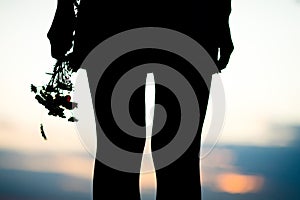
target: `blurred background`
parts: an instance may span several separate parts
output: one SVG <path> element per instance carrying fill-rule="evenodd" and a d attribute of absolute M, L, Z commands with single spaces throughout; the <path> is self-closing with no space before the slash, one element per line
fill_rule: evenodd
<path fill-rule="evenodd" d="M 226 114 L 224 126 L 217 144 L 211 152 L 201 160 L 201 175 L 203 200 L 233 200 L 298 199 L 300 180 L 299 170 L 300 166 L 300 85 L 299 81 L 300 67 L 300 0 L 232 0 L 232 13 L 230 19 L 231 32 L 235 48 L 228 66 L 221 74 L 226 96 Z M 54 117 L 49 117 L 44 109 L 34 98 L 34 94 L 30 92 L 30 84 L 43 85 L 51 78 L 44 72 L 51 72 L 55 60 L 51 59 L 50 45 L 46 35 L 52 22 L 56 7 L 56 0 L 41 1 L 37 0 L 0 0 L 0 66 L 1 70 L 0 79 L 1 102 L 0 107 L 0 200 L 42 199 L 46 200 L 61 199 L 70 199 L 79 200 L 92 199 L 93 159 L 83 145 L 74 124 Z M 154 174 L 149 173 L 142 176 L 141 185 L 143 200 L 151 199 L 155 190 Z M 203 135 L 207 132 L 210 121 L 211 106 L 210 104 Z M 44 141 L 40 133 L 40 123 L 43 123 L 48 140 Z M 203 142 L 203 149 L 213 144 Z"/>

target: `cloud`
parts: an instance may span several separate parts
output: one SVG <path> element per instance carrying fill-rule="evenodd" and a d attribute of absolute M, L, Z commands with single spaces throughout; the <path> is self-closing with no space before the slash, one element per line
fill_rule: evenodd
<path fill-rule="evenodd" d="M 257 174 L 249 174 L 249 172 L 242 170 L 240 166 L 238 168 L 235 164 L 238 158 L 235 151 L 228 147 L 217 147 L 208 157 L 201 162 L 201 177 L 202 185 L 207 189 L 217 193 L 221 192 L 226 193 L 234 194 L 238 194 L 255 193 L 262 189 L 264 185 L 264 176 Z"/>
<path fill-rule="evenodd" d="M 26 171 L 64 174 L 70 176 L 77 177 L 85 179 L 90 180 L 92 179 L 93 167 L 93 159 L 84 154 L 75 154 L 51 153 L 35 154 L 23 153 L 25 154 L 15 152 L 7 151 L 0 151 L 1 162 L 0 163 L 0 169 L 12 169 Z"/>
<path fill-rule="evenodd" d="M 286 128 L 288 129 L 292 132 L 294 137 L 292 141 L 291 142 L 290 146 L 296 148 L 300 148 L 300 125 L 292 125 Z"/>
<path fill-rule="evenodd" d="M 272 133 L 276 134 L 275 138 L 285 137 L 284 134 L 289 133 L 291 137 L 290 142 L 280 146 L 266 146 L 226 145 L 218 144 L 208 157 L 201 161 L 203 193 L 204 199 L 244 200 L 253 199 L 259 200 L 270 199 L 298 199 L 300 194 L 298 187 L 300 184 L 300 174 L 298 173 L 300 166 L 300 125 L 275 125 L 269 130 L 277 130 Z"/>
<path fill-rule="evenodd" d="M 48 200 L 58 199 L 71 200 L 90 200 L 90 187 L 91 183 L 88 180 L 65 175 L 53 173 L 36 172 L 17 170 L 0 170 L 0 199 L 4 199 L 8 200 L 10 199 L 19 200 L 28 199 L 35 200 L 39 199 Z M 67 186 L 66 183 L 72 183 L 74 186 Z M 74 185 L 77 185 L 75 189 Z M 72 189 L 72 191 L 66 189 Z"/>

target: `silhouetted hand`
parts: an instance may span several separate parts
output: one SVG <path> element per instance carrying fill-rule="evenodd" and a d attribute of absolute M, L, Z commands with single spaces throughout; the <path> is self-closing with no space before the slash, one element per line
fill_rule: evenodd
<path fill-rule="evenodd" d="M 219 69 L 219 71 L 223 70 L 227 65 L 229 61 L 231 55 L 234 49 L 234 47 L 231 36 L 230 29 L 230 28 L 227 22 L 226 25 L 221 32 L 220 38 L 221 37 L 219 44 L 219 49 L 220 57 L 217 64 Z"/>

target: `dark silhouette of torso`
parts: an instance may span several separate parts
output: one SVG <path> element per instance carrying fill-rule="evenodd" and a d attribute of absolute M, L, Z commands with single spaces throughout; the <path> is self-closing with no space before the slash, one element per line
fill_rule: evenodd
<path fill-rule="evenodd" d="M 82 0 L 79 10 L 75 41 L 75 53 L 80 64 L 87 54 L 98 44 L 102 41 L 117 33 L 134 28 L 143 27 L 161 27 L 173 29 L 188 35 L 197 41 L 211 54 L 212 58 L 216 60 L 217 48 L 226 42 L 231 42 L 231 38 L 225 38 L 230 36 L 228 24 L 228 21 L 231 10 L 231 0 L 206 0 L 174 1 L 169 0 L 161 1 L 156 0 L 148 1 L 114 1 L 86 0 Z"/>

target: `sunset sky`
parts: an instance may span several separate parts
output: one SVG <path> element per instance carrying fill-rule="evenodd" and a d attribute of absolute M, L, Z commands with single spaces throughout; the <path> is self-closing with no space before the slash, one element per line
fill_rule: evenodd
<path fill-rule="evenodd" d="M 211 153 L 202 160 L 201 167 L 204 200 L 225 199 L 281 199 L 280 194 L 288 196 L 294 199 L 297 194 L 295 185 L 300 184 L 300 179 L 294 172 L 300 164 L 299 156 L 300 126 L 300 85 L 299 81 L 300 67 L 300 2 L 296 0 L 232 0 L 232 13 L 230 19 L 231 32 L 235 48 L 228 66 L 221 74 L 226 96 L 226 112 L 224 125 L 217 144 Z M 21 198 L 21 196 L 13 196 L 13 192 L 28 195 L 23 189 L 19 189 L 21 178 L 28 174 L 35 180 L 34 176 L 41 177 L 44 182 L 53 183 L 65 198 L 76 199 L 70 196 L 74 191 L 79 199 L 90 199 L 93 168 L 93 160 L 77 132 L 75 125 L 64 120 L 47 116 L 46 110 L 34 100 L 34 94 L 30 92 L 30 84 L 43 85 L 50 79 L 44 72 L 50 72 L 55 61 L 51 58 L 50 45 L 46 35 L 53 19 L 56 7 L 56 0 L 41 1 L 37 0 L 1 0 L 0 5 L 0 65 L 1 69 L 0 78 L 1 103 L 0 108 L 0 199 Z M 144 175 L 143 186 L 145 197 L 155 189 L 153 175 Z M 210 104 L 203 135 L 207 133 L 211 118 L 211 106 Z M 40 123 L 43 123 L 48 138 L 45 142 L 39 133 Z M 28 188 L 37 186 L 28 180 Z M 206 141 L 203 145 L 210 148 L 212 143 Z M 61 175 L 54 180 L 55 174 Z M 6 189 L 2 188 L 7 182 Z M 276 194 L 279 189 L 282 193 Z"/>

